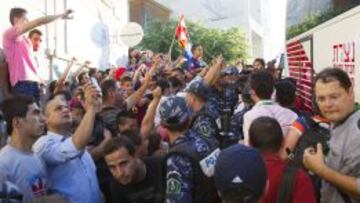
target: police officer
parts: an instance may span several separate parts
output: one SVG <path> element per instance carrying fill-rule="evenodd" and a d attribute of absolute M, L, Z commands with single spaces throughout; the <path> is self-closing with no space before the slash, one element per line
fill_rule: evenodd
<path fill-rule="evenodd" d="M 225 90 L 230 88 L 234 88 L 236 96 L 237 96 L 237 89 L 239 77 L 239 70 L 234 66 L 228 66 L 221 71 L 219 79 L 218 79 L 214 85 L 209 88 L 210 92 L 210 96 L 208 98 L 208 108 L 211 113 L 220 117 L 222 113 L 223 108 L 222 105 L 223 104 L 229 99 L 231 99 L 233 104 L 233 109 L 235 109 L 238 101 L 237 98 L 226 98 L 225 95 L 226 94 Z"/>
<path fill-rule="evenodd" d="M 229 66 L 225 68 L 224 68 L 221 73 L 221 75 L 225 83 L 229 84 L 233 84 L 237 83 L 239 76 L 239 71 L 237 67 L 235 66 Z"/>
<path fill-rule="evenodd" d="M 243 139 L 243 126 L 244 114 L 250 110 L 251 110 L 252 106 L 254 105 L 252 100 L 251 97 L 249 88 L 245 88 L 242 92 L 241 96 L 242 104 L 241 102 L 242 107 L 237 109 L 239 111 L 235 111 L 234 114 L 231 119 L 230 129 L 231 133 L 230 134 L 232 143 L 236 143 L 241 139 Z"/>
<path fill-rule="evenodd" d="M 219 131 L 216 121 L 216 116 L 211 113 L 208 109 L 206 103 L 208 99 L 210 93 L 208 87 L 204 84 L 202 80 L 197 80 L 199 81 L 192 82 L 189 87 L 186 88 L 187 95 L 186 96 L 186 101 L 188 105 L 193 112 L 192 121 L 190 125 L 190 129 L 194 131 L 201 136 L 206 139 L 210 141 L 214 146 L 218 146 L 217 139 Z"/>
<path fill-rule="evenodd" d="M 166 171 L 166 202 L 177 203 L 188 203 L 192 202 L 196 203 L 211 202 L 217 202 L 218 198 L 212 177 L 214 173 L 214 168 L 217 157 L 220 151 L 217 149 L 214 150 L 208 142 L 200 136 L 194 134 L 194 132 L 188 129 L 191 117 L 191 112 L 183 97 L 172 96 L 160 104 L 159 110 L 160 112 L 161 124 L 167 129 L 170 142 L 170 151 L 165 159 Z"/>
<path fill-rule="evenodd" d="M 238 88 L 239 72 L 236 66 L 228 66 L 221 71 L 220 77 L 210 91 L 210 95 L 208 103 L 208 111 L 217 116 L 217 124 L 219 129 L 218 138 L 217 136 L 221 149 L 225 148 L 235 143 L 237 143 L 241 136 L 236 128 L 233 128 L 231 123 L 233 119 L 234 110 L 238 104 Z"/>

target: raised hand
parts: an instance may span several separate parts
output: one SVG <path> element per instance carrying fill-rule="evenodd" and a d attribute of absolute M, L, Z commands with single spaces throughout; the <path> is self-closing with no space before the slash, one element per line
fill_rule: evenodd
<path fill-rule="evenodd" d="M 89 82 L 89 83 L 85 85 L 84 89 L 85 105 L 85 109 L 88 110 L 95 110 L 95 112 L 99 112 L 101 109 L 102 101 L 101 94 L 95 85 Z"/>
<path fill-rule="evenodd" d="M 72 19 L 74 18 L 70 15 L 73 13 L 73 10 L 69 9 L 65 11 L 61 16 L 62 19 Z"/>
<path fill-rule="evenodd" d="M 75 64 L 77 61 L 76 57 L 72 57 L 69 62 L 71 65 Z"/>
<path fill-rule="evenodd" d="M 160 87 L 156 87 L 152 92 L 154 98 L 160 98 L 162 95 L 162 91 Z"/>
<path fill-rule="evenodd" d="M 84 67 L 88 67 L 91 63 L 91 61 L 86 60 L 83 65 Z"/>
<path fill-rule="evenodd" d="M 154 64 L 155 65 L 156 65 L 160 64 L 163 60 L 164 55 L 162 54 L 158 54 L 153 58 Z"/>
<path fill-rule="evenodd" d="M 222 55 L 217 56 L 216 58 L 214 58 L 212 62 L 214 66 L 224 66 L 225 64 L 223 63 L 225 63 L 224 59 Z"/>

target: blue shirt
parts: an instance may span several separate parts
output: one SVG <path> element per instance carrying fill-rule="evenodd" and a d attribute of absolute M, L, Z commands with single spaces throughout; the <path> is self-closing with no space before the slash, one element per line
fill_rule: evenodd
<path fill-rule="evenodd" d="M 201 68 L 207 66 L 207 65 L 204 61 L 196 59 L 197 58 L 192 57 L 187 63 L 186 66 L 186 70 L 190 72 L 197 70 L 199 68 Z"/>
<path fill-rule="evenodd" d="M 85 150 L 79 151 L 72 142 L 72 138 L 63 136 L 49 131 L 48 134 L 38 139 L 33 147 L 33 151 L 39 155 L 45 162 L 48 172 L 48 180 L 50 184 L 50 190 L 52 190 L 56 193 L 63 195 L 72 202 L 77 203 L 97 203 L 101 202 L 101 194 L 98 183 L 95 165 L 89 153 Z"/>

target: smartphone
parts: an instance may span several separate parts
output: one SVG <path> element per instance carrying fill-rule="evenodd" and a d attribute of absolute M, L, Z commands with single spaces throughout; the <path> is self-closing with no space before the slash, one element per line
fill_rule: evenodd
<path fill-rule="evenodd" d="M 102 92 L 101 88 L 98 83 L 96 79 L 97 78 L 91 77 L 90 76 L 91 83 L 95 86 L 98 91 L 98 93 L 99 95 L 97 96 L 102 97 Z"/>

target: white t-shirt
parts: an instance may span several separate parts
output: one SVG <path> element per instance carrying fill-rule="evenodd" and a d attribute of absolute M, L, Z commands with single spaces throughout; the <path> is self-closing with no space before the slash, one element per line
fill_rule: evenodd
<path fill-rule="evenodd" d="M 33 153 L 27 153 L 14 148 L 10 145 L 6 145 L 0 152 L 0 176 L 5 178 L 8 181 L 16 185 L 24 196 L 23 202 L 26 202 L 35 198 L 47 195 L 47 190 L 46 171 L 45 166 L 41 159 L 37 155 Z"/>
<path fill-rule="evenodd" d="M 255 119 L 264 116 L 270 117 L 276 119 L 280 125 L 283 133 L 283 136 L 286 136 L 292 124 L 297 118 L 297 114 L 292 111 L 277 104 L 270 100 L 263 100 L 255 104 L 253 108 L 249 111 L 244 114 L 243 132 L 244 136 L 244 141 L 245 145 L 250 145 L 249 140 L 249 130 L 252 123 Z"/>

